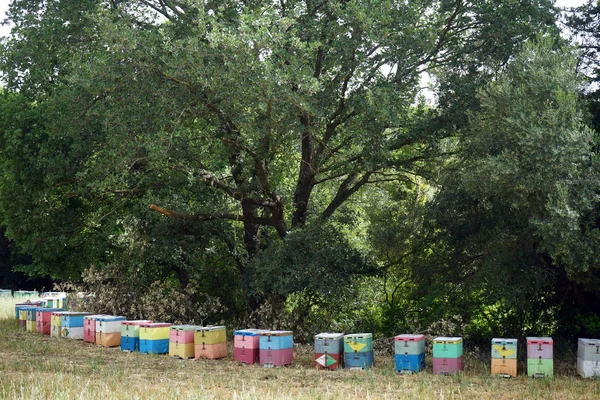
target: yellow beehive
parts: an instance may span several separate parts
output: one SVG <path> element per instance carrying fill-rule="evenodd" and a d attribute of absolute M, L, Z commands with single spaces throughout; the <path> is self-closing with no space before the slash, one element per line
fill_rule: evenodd
<path fill-rule="evenodd" d="M 194 344 L 199 345 L 206 344 L 204 345 L 215 344 L 226 343 L 226 330 L 225 326 L 207 326 L 205 327 L 198 327 L 195 332 L 194 337 Z"/>

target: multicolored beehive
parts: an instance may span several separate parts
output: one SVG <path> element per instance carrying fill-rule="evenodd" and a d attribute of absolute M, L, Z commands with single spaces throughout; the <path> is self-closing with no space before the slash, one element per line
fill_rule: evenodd
<path fill-rule="evenodd" d="M 36 312 L 36 332 L 45 335 L 50 335 L 51 331 L 51 321 L 53 312 L 62 311 L 62 309 L 58 308 L 38 308 Z"/>
<path fill-rule="evenodd" d="M 41 301 L 37 301 L 35 302 L 19 303 L 15 304 L 15 319 L 18 321 L 20 318 L 20 311 L 22 308 L 35 307 L 40 307 L 43 305 Z M 25 316 L 26 317 L 26 313 Z M 26 322 L 26 318 L 25 319 Z"/>
<path fill-rule="evenodd" d="M 397 372 L 419 372 L 425 369 L 425 336 L 420 334 L 402 334 L 395 336 L 394 340 L 395 344 L 394 348 L 395 352 L 395 366 Z"/>
<path fill-rule="evenodd" d="M 37 327 L 36 323 L 37 311 L 45 308 L 43 307 L 31 307 L 26 309 L 26 331 L 35 333 Z"/>
<path fill-rule="evenodd" d="M 500 375 L 506 377 L 517 377 L 517 339 L 497 338 L 493 338 L 491 341 L 491 375 Z"/>
<path fill-rule="evenodd" d="M 121 350 L 129 352 L 139 351 L 139 329 L 140 325 L 145 324 L 150 324 L 154 322 L 150 320 L 132 320 L 130 321 L 121 321 Z"/>
<path fill-rule="evenodd" d="M 195 354 L 194 343 L 194 336 L 197 326 L 193 325 L 174 325 L 170 327 L 169 348 L 169 355 L 183 359 L 193 358 Z"/>
<path fill-rule="evenodd" d="M 50 335 L 53 337 L 61 337 L 62 333 L 62 314 L 67 311 L 56 311 L 51 313 L 51 331 Z"/>
<path fill-rule="evenodd" d="M 578 341 L 577 368 L 577 373 L 581 376 L 586 378 L 595 377 L 600 377 L 600 339 L 586 339 L 580 338 Z"/>
<path fill-rule="evenodd" d="M 169 340 L 171 323 L 144 323 L 139 325 L 139 353 L 156 354 L 167 354 L 169 351 Z"/>
<path fill-rule="evenodd" d="M 463 358 L 463 341 L 461 337 L 438 337 L 433 340 L 433 370 L 434 374 L 441 374 L 445 375 L 450 374 L 455 374 L 464 370 Z"/>
<path fill-rule="evenodd" d="M 293 358 L 293 331 L 282 331 L 274 330 L 260 333 L 259 338 L 259 364 L 265 366 L 279 366 L 292 364 Z"/>
<path fill-rule="evenodd" d="M 125 316 L 118 316 L 106 315 L 96 318 L 95 322 L 96 344 L 106 347 L 116 347 L 120 346 L 121 340 L 121 322 L 127 320 Z"/>
<path fill-rule="evenodd" d="M 314 336 L 315 366 L 320 369 L 325 369 L 334 370 L 341 367 L 344 350 L 344 333 L 321 333 Z"/>
<path fill-rule="evenodd" d="M 533 377 L 553 377 L 553 340 L 549 337 L 527 337 L 527 375 Z"/>
<path fill-rule="evenodd" d="M 194 355 L 196 359 L 206 358 L 209 359 L 216 359 L 226 357 L 227 355 L 226 330 L 225 326 L 207 326 L 203 327 L 196 327 L 194 335 Z"/>
<path fill-rule="evenodd" d="M 348 334 L 344 336 L 344 360 L 345 368 L 351 369 L 354 368 L 368 369 L 374 364 L 373 341 L 372 333 L 357 333 L 355 334 Z"/>
<path fill-rule="evenodd" d="M 86 315 L 90 315 L 92 314 L 87 312 L 83 312 L 63 311 L 62 316 L 61 337 L 78 340 L 83 340 L 84 326 L 84 318 Z"/>
<path fill-rule="evenodd" d="M 37 306 L 33 306 L 29 305 L 29 306 L 19 308 L 19 315 L 18 324 L 19 328 L 23 330 L 27 330 L 28 326 L 28 317 L 29 313 L 28 312 L 29 310 L 37 308 Z"/>
<path fill-rule="evenodd" d="M 268 331 L 259 329 L 243 329 L 243 330 L 234 330 L 234 359 L 239 362 L 247 364 L 251 364 L 258 363 L 260 354 L 259 350 L 260 346 L 260 334 Z"/>
<path fill-rule="evenodd" d="M 18 290 L 20 291 L 16 291 L 13 293 L 13 297 L 17 298 L 18 297 L 35 297 L 39 296 L 39 292 L 35 291 L 30 291 Z"/>

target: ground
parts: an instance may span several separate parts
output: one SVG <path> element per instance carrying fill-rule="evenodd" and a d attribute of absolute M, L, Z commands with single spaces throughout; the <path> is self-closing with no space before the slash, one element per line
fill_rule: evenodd
<path fill-rule="evenodd" d="M 3 312 L 0 305 L 0 399 L 185 399 L 190 398 L 213 399 L 269 399 L 273 398 L 348 399 L 540 399 L 600 399 L 600 380 L 582 379 L 574 375 L 574 366 L 560 366 L 556 377 L 551 379 L 532 379 L 525 376 L 509 379 L 489 376 L 489 364 L 473 356 L 466 356 L 465 373 L 458 376 L 433 376 L 430 363 L 426 372 L 407 376 L 397 374 L 394 370 L 392 356 L 375 356 L 375 367 L 368 371 L 320 371 L 313 368 L 311 346 L 301 346 L 294 350 L 294 366 L 268 369 L 257 366 L 244 366 L 234 361 L 232 354 L 226 359 L 209 361 L 181 360 L 165 356 L 124 353 L 117 348 L 108 349 L 75 340 L 53 338 L 18 330 L 10 304 L 6 304 Z"/>

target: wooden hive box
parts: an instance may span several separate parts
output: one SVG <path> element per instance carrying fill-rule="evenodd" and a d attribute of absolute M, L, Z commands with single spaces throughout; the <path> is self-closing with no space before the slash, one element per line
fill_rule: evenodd
<path fill-rule="evenodd" d="M 279 366 L 292 364 L 293 360 L 293 332 L 289 331 L 281 331 L 275 330 L 261 333 L 259 337 L 259 363 L 264 366 Z"/>
<path fill-rule="evenodd" d="M 37 312 L 39 309 L 43 309 L 45 307 L 31 307 L 26 309 L 26 331 L 35 333 L 36 331 L 36 320 Z"/>
<path fill-rule="evenodd" d="M 50 332 L 51 337 L 61 337 L 62 331 L 62 315 L 64 311 L 59 311 L 55 312 L 52 312 L 51 319 L 51 334 Z"/>
<path fill-rule="evenodd" d="M 314 336 L 314 353 L 315 366 L 320 369 L 334 370 L 341 367 L 343 358 L 344 348 L 344 333 L 320 333 Z"/>
<path fill-rule="evenodd" d="M 354 334 L 346 334 L 344 337 L 344 353 L 373 352 L 373 337 L 372 333 L 356 333 Z"/>
<path fill-rule="evenodd" d="M 425 353 L 425 336 L 420 334 L 401 334 L 394 337 L 394 347 L 395 355 L 420 355 Z"/>
<path fill-rule="evenodd" d="M 260 334 L 268 331 L 260 329 L 243 329 L 234 331 L 234 359 L 239 362 L 247 364 L 251 364 L 258 363 L 259 361 Z"/>
<path fill-rule="evenodd" d="M 441 358 L 445 359 L 452 358 L 460 358 L 463 354 L 463 341 L 461 337 L 438 337 L 433 340 L 433 358 Z"/>
<path fill-rule="evenodd" d="M 594 339 L 578 338 L 578 352 L 576 368 L 577 368 L 577 374 L 585 378 L 600 377 L 600 339 Z"/>
<path fill-rule="evenodd" d="M 12 297 L 12 291 L 7 289 L 0 289 L 0 297 Z"/>
<path fill-rule="evenodd" d="M 203 327 L 196 327 L 194 335 L 194 343 L 197 345 L 202 345 L 226 343 L 226 326 L 209 326 L 211 325 Z"/>
<path fill-rule="evenodd" d="M 549 337 L 527 337 L 527 359 L 553 359 L 553 339 Z"/>
<path fill-rule="evenodd" d="M 347 369 L 369 369 L 373 366 L 374 362 L 374 354 L 372 350 L 371 351 L 355 352 L 344 352 L 344 367 Z"/>
<path fill-rule="evenodd" d="M 106 347 L 118 347 L 121 343 L 121 323 L 127 319 L 123 316 L 115 316 L 107 315 L 96 318 L 96 344 Z"/>
<path fill-rule="evenodd" d="M 183 359 L 193 358 L 195 356 L 194 341 L 194 336 L 197 326 L 191 325 L 174 325 L 170 327 L 169 350 L 169 355 Z"/>
<path fill-rule="evenodd" d="M 139 351 L 139 329 L 140 325 L 154 323 L 150 320 L 131 320 L 129 321 L 121 321 L 121 350 L 129 352 Z"/>
<path fill-rule="evenodd" d="M 433 373 L 439 375 L 445 375 L 456 374 L 464 370 L 464 366 L 463 357 L 462 355 L 455 358 L 449 358 L 433 357 Z"/>
<path fill-rule="evenodd" d="M 39 302 L 35 302 L 19 303 L 15 305 L 15 319 L 18 320 L 20 319 L 20 310 L 23 308 L 34 307 L 38 307 L 42 306 L 42 302 L 41 301 Z"/>
<path fill-rule="evenodd" d="M 51 321 L 53 312 L 62 311 L 62 309 L 58 308 L 43 308 L 38 310 L 36 314 L 36 332 L 45 335 L 50 335 L 51 331 Z"/>
<path fill-rule="evenodd" d="M 84 316 L 84 332 L 83 341 L 90 343 L 96 343 L 96 319 L 105 315 L 101 314 L 97 314 L 95 315 L 88 315 Z"/>
<path fill-rule="evenodd" d="M 506 377 L 517 377 L 517 359 L 501 358 L 491 358 L 491 375 L 500 375 Z"/>
<path fill-rule="evenodd" d="M 517 359 L 517 348 L 518 340 L 511 338 L 493 338 L 491 341 L 491 358 L 502 359 L 502 358 L 511 359 Z"/>
<path fill-rule="evenodd" d="M 533 377 L 553 377 L 553 359 L 549 358 L 527 358 L 527 372 L 528 376 Z"/>
<path fill-rule="evenodd" d="M 38 307 L 33 306 L 29 306 L 27 307 L 21 307 L 19 310 L 19 328 L 23 330 L 27 330 L 30 325 L 28 325 L 29 317 L 29 310 L 33 310 Z"/>
<path fill-rule="evenodd" d="M 139 326 L 139 353 L 156 354 L 168 354 L 169 350 L 169 340 L 171 323 L 144 323 Z"/>
<path fill-rule="evenodd" d="M 62 323 L 61 336 L 67 338 L 77 340 L 83 340 L 84 326 L 84 316 L 91 315 L 91 313 L 85 312 L 77 312 L 67 311 L 62 313 Z"/>

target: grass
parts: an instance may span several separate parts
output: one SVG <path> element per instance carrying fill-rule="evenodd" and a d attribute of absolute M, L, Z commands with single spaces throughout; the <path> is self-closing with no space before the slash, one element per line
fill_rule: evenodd
<path fill-rule="evenodd" d="M 199 361 L 175 359 L 167 356 L 155 356 L 121 352 L 118 348 L 108 349 L 73 340 L 52 338 L 18 330 L 14 320 L 14 300 L 0 299 L 0 399 L 98 399 L 185 399 L 190 398 L 213 399 L 272 399 L 300 398 L 321 399 L 463 399 L 600 399 L 600 381 L 581 379 L 572 375 L 564 367 L 554 379 L 531 379 L 525 376 L 507 380 L 489 376 L 486 365 L 473 357 L 466 360 L 466 373 L 456 376 L 435 376 L 428 372 L 407 376 L 395 374 L 392 357 L 375 357 L 375 368 L 368 371 L 339 370 L 335 371 L 318 371 L 313 368 L 311 346 L 303 346 L 295 349 L 293 366 L 268 369 L 257 366 L 240 365 L 232 359 Z"/>

